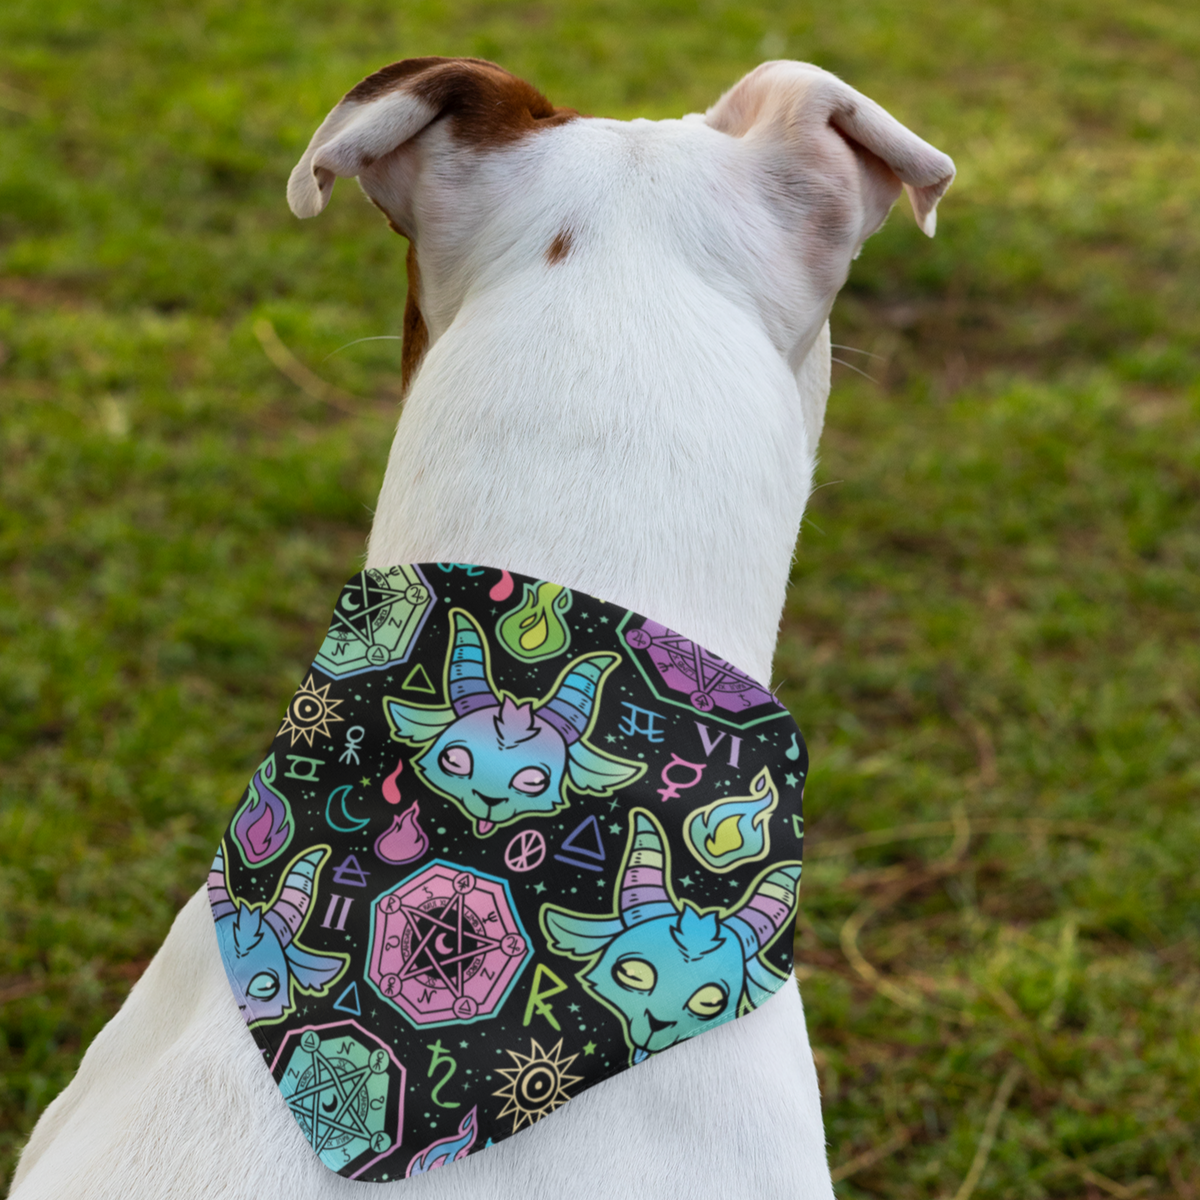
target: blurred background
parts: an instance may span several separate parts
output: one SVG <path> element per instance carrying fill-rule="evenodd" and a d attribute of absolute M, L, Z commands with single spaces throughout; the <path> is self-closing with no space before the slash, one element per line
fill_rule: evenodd
<path fill-rule="evenodd" d="M 843 1197 L 1200 1197 L 1200 812 L 1200 432 L 1200 7 L 1139 0 L 986 0 L 968 5 L 870 0 L 828 5 L 624 0 L 551 3 L 342 0 L 6 0 L 0 15 L 0 1182 L 41 1110 L 68 1081 L 89 1041 L 122 1001 L 206 869 L 214 844 L 321 637 L 338 586 L 358 568 L 398 408 L 399 342 L 354 340 L 400 333 L 405 247 L 350 183 L 317 223 L 295 222 L 283 200 L 287 174 L 323 115 L 357 79 L 397 57 L 458 53 L 495 59 L 563 104 L 597 115 L 663 117 L 701 109 L 761 59 L 794 56 L 838 73 L 958 161 L 934 242 L 916 231 L 904 202 L 857 262 L 833 317 L 838 357 L 816 491 L 802 532 L 775 672 L 813 753 L 798 968 L 824 1095 L 831 1158 Z"/>

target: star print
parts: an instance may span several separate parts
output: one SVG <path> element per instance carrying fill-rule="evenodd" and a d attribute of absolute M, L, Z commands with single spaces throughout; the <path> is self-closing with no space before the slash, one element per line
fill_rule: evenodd
<path fill-rule="evenodd" d="M 598 618 L 601 623 L 605 623 L 605 624 L 609 623 L 609 618 L 606 616 L 601 616 Z"/>
<path fill-rule="evenodd" d="M 758 736 L 758 741 L 761 743 L 766 743 L 768 739 L 766 735 L 760 733 Z"/>
<path fill-rule="evenodd" d="M 572 1004 L 568 1006 L 568 1010 L 573 1013 L 579 1012 L 579 1004 Z"/>
<path fill-rule="evenodd" d="M 545 883 L 540 882 L 534 886 L 535 893 L 540 894 L 545 891 Z"/>
<path fill-rule="evenodd" d="M 605 735 L 605 739 L 608 743 L 612 743 L 616 740 L 614 735 L 610 734 Z"/>
<path fill-rule="evenodd" d="M 468 1041 L 460 1041 L 460 1048 L 467 1049 L 468 1047 Z"/>
<path fill-rule="evenodd" d="M 689 874 L 689 876 L 680 877 L 680 883 L 684 886 L 690 888 L 692 885 L 692 880 Z"/>
<path fill-rule="evenodd" d="M 372 781 L 369 777 L 363 777 L 360 781 L 361 785 L 365 787 L 370 785 Z"/>
<path fill-rule="evenodd" d="M 588 1056 L 590 1056 L 596 1051 L 596 1043 L 589 1041 L 583 1048 L 583 1053 Z"/>
<path fill-rule="evenodd" d="M 618 799 L 614 798 L 609 803 L 610 813 L 616 808 L 619 802 Z"/>
<path fill-rule="evenodd" d="M 789 786 L 796 786 L 798 782 L 797 777 L 791 773 L 785 774 L 785 783 Z"/>
<path fill-rule="evenodd" d="M 610 833 L 614 835 L 619 835 L 622 831 L 621 825 L 615 824 L 610 825 Z"/>

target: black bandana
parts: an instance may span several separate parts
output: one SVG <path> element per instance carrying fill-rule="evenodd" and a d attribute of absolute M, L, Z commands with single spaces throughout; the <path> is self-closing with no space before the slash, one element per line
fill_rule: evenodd
<path fill-rule="evenodd" d="M 329 632 L 217 850 L 208 885 L 219 946 L 234 995 L 283 1097 L 322 1163 L 350 1179 L 389 1181 L 441 1167 L 530 1125 L 588 1086 L 762 1003 L 792 975 L 791 935 L 803 840 L 801 801 L 808 757 L 796 724 L 769 691 L 729 663 L 650 619 L 556 584 L 473 565 L 424 564 L 363 571 L 343 588 Z"/>

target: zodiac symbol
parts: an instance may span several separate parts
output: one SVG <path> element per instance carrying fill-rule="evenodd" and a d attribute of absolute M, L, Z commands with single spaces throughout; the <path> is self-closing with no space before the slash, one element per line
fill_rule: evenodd
<path fill-rule="evenodd" d="M 456 1060 L 442 1046 L 439 1038 L 436 1042 L 426 1047 L 434 1056 L 429 1065 L 427 1077 L 432 1078 L 436 1069 L 443 1064 L 447 1069 L 441 1078 L 433 1088 L 431 1094 L 431 1101 L 440 1108 L 456 1108 L 461 1107 L 461 1102 L 445 1102 L 438 1099 L 441 1090 L 457 1070 Z"/>
<path fill-rule="evenodd" d="M 505 863 L 512 871 L 525 872 L 533 869 L 540 865 L 546 855 L 546 844 L 543 835 L 535 830 L 523 830 L 510 841 L 505 852 Z"/>
<path fill-rule="evenodd" d="M 667 787 L 656 790 L 664 802 L 678 797 L 681 790 L 687 790 L 699 783 L 707 764 L 695 764 L 681 758 L 673 753 L 671 759 L 662 769 L 660 777 L 662 781 Z M 693 778 L 686 782 L 673 780 L 668 773 L 675 767 L 683 767 L 689 769 L 693 772 Z"/>
<path fill-rule="evenodd" d="M 284 773 L 284 777 L 310 782 L 319 782 L 316 769 L 324 764 L 325 760 L 321 760 L 288 754 L 284 756 L 291 765 Z M 299 767 L 303 767 L 303 773 L 300 771 Z"/>
<path fill-rule="evenodd" d="M 656 726 L 655 722 L 663 719 L 661 714 L 639 707 L 628 702 L 622 702 L 621 707 L 630 710 L 627 715 L 622 716 L 619 727 L 620 732 L 628 736 L 639 734 L 645 736 L 650 743 L 657 744 L 663 741 L 664 731 Z M 645 717 L 639 724 L 639 717 Z"/>
<path fill-rule="evenodd" d="M 352 902 L 352 898 L 341 896 L 337 894 L 331 894 L 329 904 L 324 918 L 321 923 L 323 928 L 334 929 L 340 932 L 344 931 L 345 922 L 348 916 Z M 338 910 L 339 904 L 341 905 L 339 919 Z M 331 923 L 336 920 L 336 924 Z"/>
<path fill-rule="evenodd" d="M 359 764 L 360 760 L 357 751 L 365 736 L 365 729 L 358 724 L 349 728 L 346 733 L 345 750 L 339 758 L 339 762 Z"/>
<path fill-rule="evenodd" d="M 353 785 L 347 784 L 334 789 L 328 797 L 326 808 L 326 820 L 329 826 L 339 832 L 354 832 L 364 828 L 370 823 L 368 818 L 353 818 L 346 809 L 345 801 Z M 338 824 L 333 815 L 334 800 L 337 800 L 341 815 L 347 824 Z"/>

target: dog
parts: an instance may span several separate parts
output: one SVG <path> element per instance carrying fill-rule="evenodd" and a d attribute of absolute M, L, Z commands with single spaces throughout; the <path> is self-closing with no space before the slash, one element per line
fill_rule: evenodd
<path fill-rule="evenodd" d="M 852 261 L 905 189 L 919 226 L 932 237 L 937 203 L 954 177 L 953 162 L 839 79 L 812 65 L 778 60 L 755 68 L 704 113 L 666 121 L 592 119 L 552 105 L 530 85 L 483 60 L 420 58 L 389 65 L 353 87 L 319 127 L 289 181 L 288 200 L 297 217 L 315 217 L 328 203 L 336 178 L 353 178 L 410 246 L 402 363 L 405 398 L 370 535 L 367 568 L 411 562 L 485 563 L 564 584 L 653 616 L 766 683 L 830 386 L 829 312 Z M 13 1200 L 65 1197 L 349 1196 L 367 1189 L 329 1172 L 311 1152 L 246 1031 L 222 969 L 204 888 L 178 914 L 165 944 L 34 1131 L 17 1168 Z M 378 1186 L 381 1195 L 500 1200 L 568 1195 L 582 1198 L 831 1197 L 817 1081 L 798 988 L 785 985 L 759 1008 L 585 1091 L 541 1123 L 446 1170 Z"/>

